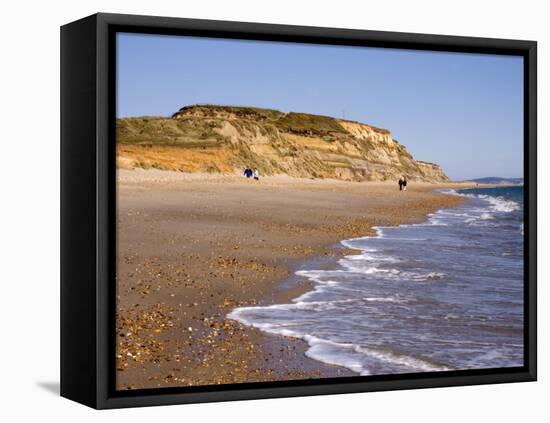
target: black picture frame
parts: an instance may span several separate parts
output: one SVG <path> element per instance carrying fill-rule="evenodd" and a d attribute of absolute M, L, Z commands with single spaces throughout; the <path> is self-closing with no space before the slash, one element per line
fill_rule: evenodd
<path fill-rule="evenodd" d="M 537 132 L 537 44 L 533 41 L 525 41 L 280 25 L 111 14 L 99 13 L 61 27 L 61 396 L 98 409 L 282 397 L 515 382 L 535 381 L 537 376 L 537 323 L 536 319 L 537 243 L 536 145 Z M 525 288 L 524 292 L 525 358 L 524 367 L 342 378 L 211 386 L 120 391 L 114 390 L 115 300 L 115 147 L 115 67 L 116 63 L 115 36 L 116 32 L 127 32 L 338 45 L 345 45 L 522 56 L 524 61 Z"/>

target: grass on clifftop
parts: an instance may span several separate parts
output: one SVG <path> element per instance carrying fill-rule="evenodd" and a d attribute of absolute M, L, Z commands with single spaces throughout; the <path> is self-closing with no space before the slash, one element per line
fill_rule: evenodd
<path fill-rule="evenodd" d="M 262 118 L 266 118 L 269 120 L 276 120 L 285 113 L 274 109 L 245 106 L 224 106 L 204 104 L 204 105 L 195 105 L 185 106 L 179 109 L 172 117 L 182 114 L 192 112 L 195 110 L 207 110 L 213 113 L 217 111 L 223 111 L 234 114 L 239 117 L 256 115 Z"/>
<path fill-rule="evenodd" d="M 267 109 L 254 107 L 238 106 L 195 105 L 182 107 L 173 117 L 184 117 L 187 115 L 191 116 L 196 112 L 201 112 L 208 116 L 215 117 L 216 112 L 223 112 L 230 113 L 240 118 L 257 120 L 271 123 L 283 131 L 303 134 L 312 133 L 310 134 L 323 135 L 329 133 L 346 133 L 346 131 L 338 122 L 335 118 L 326 116 L 294 112 L 286 113 L 273 109 Z"/>
<path fill-rule="evenodd" d="M 217 122 L 211 121 L 202 122 L 201 125 L 197 125 L 193 122 L 182 120 L 157 117 L 137 117 L 135 118 L 127 118 L 117 119 L 116 132 L 116 139 L 118 144 L 128 145 L 159 146 L 184 147 L 188 148 L 217 147 L 224 143 L 225 138 L 214 130 L 219 126 Z"/>
<path fill-rule="evenodd" d="M 276 120 L 276 125 L 282 129 L 292 132 L 301 133 L 305 133 L 310 132 L 314 134 L 324 134 L 332 132 L 341 133 L 346 133 L 345 129 L 333 118 L 324 116 L 301 113 L 288 113 L 283 118 Z"/>

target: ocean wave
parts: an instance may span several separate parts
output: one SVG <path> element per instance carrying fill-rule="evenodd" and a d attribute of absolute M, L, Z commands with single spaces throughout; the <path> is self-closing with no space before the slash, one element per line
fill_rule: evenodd
<path fill-rule="evenodd" d="M 487 201 L 490 205 L 490 210 L 497 212 L 501 212 L 508 213 L 522 209 L 519 203 L 510 199 L 507 199 L 500 196 L 495 196 L 484 194 L 480 194 L 462 193 L 451 190 L 455 192 L 445 192 L 448 194 L 456 195 L 465 197 L 481 199 Z"/>
<path fill-rule="evenodd" d="M 463 192 L 458 192 L 455 190 L 438 190 L 438 192 L 453 195 L 476 199 L 483 201 L 487 205 L 484 207 L 472 207 L 468 213 L 457 213 L 451 209 L 451 211 L 441 210 L 435 213 L 440 216 L 447 217 L 465 218 L 464 222 L 470 226 L 495 226 L 488 222 L 496 220 L 496 215 L 504 213 L 509 213 L 521 210 L 521 205 L 516 201 L 499 196 L 475 193 Z"/>
<path fill-rule="evenodd" d="M 366 253 L 358 255 L 346 256 L 346 260 L 357 261 L 382 262 L 393 263 L 397 263 L 401 261 L 397 258 L 389 255 L 377 255 Z"/>
<path fill-rule="evenodd" d="M 377 226 L 373 226 L 372 228 L 376 233 L 376 235 L 372 236 L 371 235 L 367 236 L 353 238 L 340 241 L 340 244 L 347 248 L 351 249 L 358 250 L 365 252 L 376 252 L 376 249 L 362 247 L 355 245 L 359 242 L 370 239 L 378 237 L 382 237 L 384 234 L 382 228 Z"/>
<path fill-rule="evenodd" d="M 425 281 L 430 280 L 439 280 L 443 279 L 447 277 L 447 274 L 440 272 L 429 272 L 431 273 L 423 274 L 414 274 L 412 275 L 412 279 Z"/>
<path fill-rule="evenodd" d="M 507 212 L 505 213 L 516 211 L 520 209 L 520 205 L 516 202 L 512 200 L 505 199 L 501 197 L 497 197 L 486 195 L 478 194 L 478 197 L 487 201 L 491 204 L 493 210 L 499 212 Z"/>
<path fill-rule="evenodd" d="M 465 223 L 472 225 L 485 224 L 483 223 L 487 223 L 483 221 L 494 220 L 495 218 L 494 214 L 493 214 L 489 212 L 483 212 L 478 215 L 470 217 L 465 220 Z"/>
<path fill-rule="evenodd" d="M 242 314 L 253 309 L 257 310 L 257 307 L 242 307 L 232 311 L 227 317 L 249 326 L 252 326 L 269 333 L 301 339 L 308 343 L 309 347 L 305 353 L 309 358 L 329 364 L 345 367 L 361 375 L 369 375 L 374 373 L 370 367 L 379 367 L 376 362 L 386 363 L 401 367 L 401 372 L 416 371 L 444 371 L 451 370 L 450 368 L 424 359 L 379 348 L 371 348 L 351 343 L 337 342 L 320 338 L 316 336 L 303 333 L 293 329 L 293 322 L 281 323 L 264 323 L 243 318 Z M 386 301 L 391 299 L 369 298 L 368 301 Z M 265 308 L 275 308 L 275 306 L 269 306 Z"/>
<path fill-rule="evenodd" d="M 407 299 L 390 296 L 388 297 L 365 297 L 340 300 L 316 301 L 308 301 L 300 300 L 300 298 L 296 299 L 291 303 L 285 304 L 278 304 L 264 307 L 263 309 L 280 310 L 284 310 L 289 311 L 294 310 L 317 311 L 325 311 L 338 309 L 345 310 L 345 307 L 352 305 L 355 306 L 359 306 L 365 303 L 385 303 L 406 304 L 411 301 Z"/>
<path fill-rule="evenodd" d="M 363 255 L 359 255 L 355 256 L 347 256 L 343 259 L 339 260 L 339 264 L 347 270 L 348 274 L 351 273 L 362 275 L 374 275 L 385 278 L 421 281 L 438 280 L 446 278 L 448 275 L 441 272 L 433 272 L 423 273 L 403 271 L 395 268 L 383 268 L 372 264 L 374 260 L 370 257 L 365 260 L 364 266 L 361 266 Z M 389 262 L 393 262 L 382 257 L 377 264 L 381 264 Z M 301 273 L 303 275 L 309 277 L 313 275 Z M 315 277 L 319 277 L 321 273 L 317 273 Z M 394 262 L 399 262 L 398 260 Z"/>
<path fill-rule="evenodd" d="M 370 266 L 370 265 L 363 267 L 357 265 L 353 265 L 346 263 L 343 259 L 339 262 L 343 266 L 348 270 L 347 274 L 370 275 L 378 274 L 387 275 L 398 275 L 402 272 L 400 270 L 393 268 L 382 268 L 374 266 Z"/>
<path fill-rule="evenodd" d="M 449 226 L 449 223 L 444 222 L 443 220 L 439 219 L 438 220 L 436 216 L 430 217 L 426 222 L 414 224 L 414 226 Z"/>
<path fill-rule="evenodd" d="M 458 195 L 457 191 L 454 189 L 440 189 L 436 191 L 442 194 L 453 195 Z"/>
<path fill-rule="evenodd" d="M 326 340 L 308 335 L 302 338 L 311 346 L 306 352 L 307 356 L 316 360 L 335 365 L 345 367 L 362 375 L 370 375 L 374 373 L 369 368 L 369 361 L 375 360 L 394 365 L 401 366 L 403 373 L 409 371 L 446 371 L 451 370 L 449 367 L 437 364 L 420 358 L 394 352 L 377 348 L 371 348 L 358 345 L 351 343 L 340 343 Z"/>

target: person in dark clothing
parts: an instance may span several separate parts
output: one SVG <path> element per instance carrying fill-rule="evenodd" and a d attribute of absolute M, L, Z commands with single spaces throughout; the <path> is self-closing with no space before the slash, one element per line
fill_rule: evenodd
<path fill-rule="evenodd" d="M 403 190 L 405 190 L 406 192 L 407 186 L 407 181 L 406 176 L 403 180 Z"/>
<path fill-rule="evenodd" d="M 401 177 L 398 182 L 399 186 L 399 190 L 402 191 L 403 189 L 403 180 Z"/>
<path fill-rule="evenodd" d="M 250 168 L 246 168 L 244 172 L 244 175 L 248 178 L 252 177 L 253 172 L 252 171 Z"/>

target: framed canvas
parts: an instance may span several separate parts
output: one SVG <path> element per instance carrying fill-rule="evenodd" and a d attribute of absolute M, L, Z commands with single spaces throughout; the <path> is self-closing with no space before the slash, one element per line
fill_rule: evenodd
<path fill-rule="evenodd" d="M 524 41 L 107 14 L 97 14 L 61 27 L 61 395 L 95 408 L 108 408 L 528 381 L 536 381 L 536 42 Z"/>

